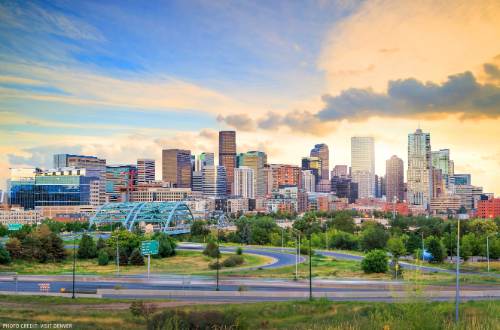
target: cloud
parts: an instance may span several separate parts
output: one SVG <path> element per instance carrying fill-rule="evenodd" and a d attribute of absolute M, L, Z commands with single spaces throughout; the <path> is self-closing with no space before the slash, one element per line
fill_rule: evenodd
<path fill-rule="evenodd" d="M 472 0 L 440 1 L 427 0 L 415 1 L 374 0 L 363 2 L 355 12 L 333 26 L 326 36 L 318 62 L 318 68 L 326 73 L 327 93 L 334 95 L 350 88 L 371 88 L 377 92 L 383 92 L 389 80 L 394 80 L 404 77 L 413 77 L 418 80 L 427 81 L 442 81 L 452 72 L 477 71 L 481 65 L 500 53 L 500 2 L 496 0 Z"/>
<path fill-rule="evenodd" d="M 219 115 L 217 117 L 217 121 L 225 123 L 230 126 L 239 130 L 244 131 L 251 131 L 255 130 L 255 124 L 252 118 L 251 118 L 246 114 L 232 114 L 234 115 L 229 115 L 225 116 Z"/>
<path fill-rule="evenodd" d="M 25 2 L 17 3 L 8 1 L 0 3 L 0 21 L 11 28 L 21 29 L 29 32 L 36 33 L 42 32 L 79 40 L 105 41 L 105 39 L 99 30 L 83 21 L 75 16 L 66 14 L 59 11 L 47 9 L 30 2 Z"/>
<path fill-rule="evenodd" d="M 492 79 L 496 79 L 500 80 L 500 68 L 496 65 L 492 63 L 487 63 L 483 65 L 483 66 L 485 73 Z"/>
<path fill-rule="evenodd" d="M 471 72 L 466 72 L 449 76 L 445 82 L 438 84 L 431 82 L 424 83 L 413 78 L 389 81 L 386 93 L 378 93 L 370 89 L 362 89 L 352 88 L 344 91 L 336 96 L 324 95 L 325 106 L 317 115 L 320 119 L 337 121 L 342 119 L 357 120 L 367 119 L 374 116 L 387 116 L 400 117 L 421 116 L 446 113 L 462 114 L 463 118 L 480 116 L 493 117 L 500 117 L 500 87 L 490 84 L 479 84 Z"/>
<path fill-rule="evenodd" d="M 62 153 L 79 154 L 82 152 L 83 147 L 80 145 L 67 146 L 57 145 L 48 145 L 22 149 L 20 154 L 7 154 L 8 161 L 11 165 L 21 167 L 23 166 L 34 167 L 51 168 L 53 165 L 53 155 Z"/>

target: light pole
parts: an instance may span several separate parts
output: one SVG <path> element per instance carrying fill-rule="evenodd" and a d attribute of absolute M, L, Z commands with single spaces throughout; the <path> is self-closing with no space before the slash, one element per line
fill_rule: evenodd
<path fill-rule="evenodd" d="M 424 263 L 424 250 L 425 252 L 424 243 L 424 235 L 422 230 L 421 236 L 422 238 L 421 237 L 422 243 L 422 263 Z"/>
<path fill-rule="evenodd" d="M 459 319 L 459 310 L 460 296 L 459 292 L 460 288 L 459 276 L 460 270 L 460 218 L 458 218 L 457 227 L 457 250 L 456 271 L 456 296 L 455 317 L 455 321 L 458 325 Z"/>
<path fill-rule="evenodd" d="M 281 227 L 281 250 L 282 254 L 284 250 L 284 229 L 285 228 Z"/>
<path fill-rule="evenodd" d="M 217 254 L 216 273 L 216 291 L 218 291 L 220 290 L 219 285 L 219 269 L 220 265 L 219 261 L 220 255 L 220 246 L 219 239 L 220 233 L 219 235 L 220 230 L 221 229 L 217 228 Z"/>
<path fill-rule="evenodd" d="M 72 284 L 72 299 L 75 299 L 75 281 L 76 263 L 76 234 L 74 234 L 73 254 L 73 265 Z"/>
<path fill-rule="evenodd" d="M 313 300 L 312 293 L 312 258 L 311 239 L 311 235 L 309 235 L 309 300 L 311 301 Z"/>
<path fill-rule="evenodd" d="M 295 258 L 295 280 L 299 279 L 298 278 L 298 239 L 296 236 L 295 241 L 295 251 L 296 249 Z"/>
<path fill-rule="evenodd" d="M 487 235 L 486 238 L 487 258 L 487 271 L 489 274 L 490 270 L 490 266 L 489 249 L 489 236 L 491 235 Z"/>
<path fill-rule="evenodd" d="M 121 275 L 120 274 L 120 270 L 119 253 L 119 239 L 118 234 L 117 232 L 116 245 L 116 256 L 117 272 L 117 276 Z"/>

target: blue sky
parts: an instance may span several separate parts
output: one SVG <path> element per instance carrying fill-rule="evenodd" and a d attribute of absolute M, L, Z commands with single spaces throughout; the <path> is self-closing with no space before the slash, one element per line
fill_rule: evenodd
<path fill-rule="evenodd" d="M 161 147 L 189 147 L 194 153 L 216 150 L 216 130 L 237 128 L 240 151 L 260 149 L 267 152 L 272 162 L 298 163 L 314 144 L 322 142 L 330 145 L 332 164 L 348 164 L 350 159 L 349 139 L 352 134 L 376 136 L 377 171 L 383 175 L 385 160 L 395 153 L 405 159 L 406 136 L 419 123 L 431 132 L 436 148 L 451 148 L 459 170 L 472 172 L 479 181 L 489 181 L 485 169 L 500 165 L 500 149 L 473 147 L 495 133 L 489 130 L 497 126 L 500 106 L 500 78 L 494 74 L 500 65 L 500 25 L 498 18 L 500 4 L 493 0 L 445 2 L 440 3 L 380 0 L 368 1 L 331 0 L 295 1 L 0 1 L 0 173 L 2 183 L 10 166 L 47 166 L 51 157 L 41 157 L 44 152 L 62 150 L 97 154 L 113 163 L 135 161 L 136 156 L 159 158 Z M 473 132 L 479 124 L 479 131 L 466 137 L 453 134 L 456 127 Z M 429 103 L 411 102 L 413 96 L 424 91 Z M 470 154 L 484 163 L 470 161 Z M 500 173 L 492 180 L 500 185 Z M 392 95 L 395 85 L 399 86 L 397 96 Z M 450 76 L 471 78 L 450 80 Z M 436 107 L 433 100 L 444 105 Z M 383 105 L 372 100 L 384 100 Z"/>

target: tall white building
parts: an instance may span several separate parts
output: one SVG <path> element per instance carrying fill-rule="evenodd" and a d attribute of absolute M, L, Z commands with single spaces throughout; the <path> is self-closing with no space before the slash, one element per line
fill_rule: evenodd
<path fill-rule="evenodd" d="M 430 138 L 430 133 L 423 133 L 420 128 L 413 133 L 408 134 L 408 160 L 407 183 L 407 198 L 409 204 L 423 207 L 424 209 L 428 209 L 432 195 L 432 162 Z"/>
<path fill-rule="evenodd" d="M 358 198 L 366 198 L 375 196 L 375 162 L 374 141 L 374 137 L 351 137 L 351 161 L 352 181 L 358 184 Z"/>
<path fill-rule="evenodd" d="M 242 166 L 234 169 L 233 194 L 236 196 L 240 196 L 244 198 L 248 198 L 251 199 L 255 198 L 255 188 L 254 175 L 254 171 L 251 167 Z"/>
<path fill-rule="evenodd" d="M 149 183 L 155 181 L 155 160 L 153 159 L 138 159 L 137 162 L 137 182 L 140 183 Z"/>
<path fill-rule="evenodd" d="M 307 192 L 315 192 L 315 188 L 316 184 L 315 180 L 315 176 L 312 170 L 302 170 L 302 176 L 301 174 L 302 184 L 302 188 Z"/>

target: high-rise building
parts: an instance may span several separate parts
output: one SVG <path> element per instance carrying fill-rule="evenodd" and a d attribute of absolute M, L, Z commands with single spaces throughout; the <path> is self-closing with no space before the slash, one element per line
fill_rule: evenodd
<path fill-rule="evenodd" d="M 296 186 L 301 188 L 301 168 L 298 166 L 283 164 L 271 164 L 270 166 L 272 173 L 272 190 L 278 190 L 282 186 Z"/>
<path fill-rule="evenodd" d="M 318 182 L 320 181 L 321 177 L 322 163 L 320 158 L 315 156 L 311 157 L 303 157 L 301 161 L 301 169 L 304 170 L 311 170 L 315 177 L 315 181 Z"/>
<path fill-rule="evenodd" d="M 247 151 L 249 152 L 239 154 L 237 162 L 238 167 L 244 166 L 253 169 L 254 177 L 254 192 L 256 198 L 265 197 L 267 191 L 265 181 L 265 173 L 264 169 L 267 163 L 267 156 L 264 152 L 258 151 Z"/>
<path fill-rule="evenodd" d="M 234 169 L 233 195 L 251 199 L 255 198 L 254 188 L 255 184 L 254 179 L 254 170 L 251 168 L 246 166 L 242 166 Z"/>
<path fill-rule="evenodd" d="M 375 162 L 374 141 L 374 137 L 351 137 L 351 153 L 352 181 L 358 184 L 358 198 L 366 198 L 375 196 Z"/>
<path fill-rule="evenodd" d="M 139 184 L 144 183 L 149 183 L 153 181 L 155 181 L 155 160 L 153 159 L 138 159 L 137 162 L 137 180 Z"/>
<path fill-rule="evenodd" d="M 67 154 L 56 154 L 53 156 L 54 162 L 54 168 L 59 169 L 69 167 L 82 168 L 86 169 L 88 173 L 99 173 L 99 182 L 92 181 L 93 192 L 92 205 L 96 206 L 104 204 L 106 201 L 106 159 L 101 159 L 95 156 Z"/>
<path fill-rule="evenodd" d="M 450 161 L 450 149 L 442 149 L 438 151 L 432 151 L 431 156 L 432 154 L 432 166 L 436 169 L 441 170 L 442 180 L 447 188 L 449 184 L 449 177 L 453 175 L 454 168 L 452 159 Z"/>
<path fill-rule="evenodd" d="M 303 170 L 302 173 L 302 188 L 307 192 L 315 192 L 316 185 L 315 178 L 315 177 L 311 170 Z"/>
<path fill-rule="evenodd" d="M 162 151 L 162 181 L 170 183 L 172 187 L 181 188 L 190 188 L 191 186 L 192 175 L 191 154 L 190 150 L 172 149 L 166 149 Z"/>
<path fill-rule="evenodd" d="M 425 209 L 429 209 L 429 204 L 432 197 L 432 163 L 431 152 L 430 133 L 423 133 L 420 128 L 413 133 L 408 134 L 408 161 L 407 184 L 407 196 L 409 204 L 419 206 Z"/>
<path fill-rule="evenodd" d="M 438 168 L 434 167 L 432 169 L 432 185 L 433 183 L 432 192 L 432 198 L 437 198 L 446 195 L 446 181 L 443 174 L 442 170 Z"/>
<path fill-rule="evenodd" d="M 313 157 L 318 157 L 321 161 L 321 167 L 319 175 L 321 177 L 318 179 L 329 180 L 329 149 L 327 145 L 323 143 L 321 144 L 316 144 L 314 148 L 310 151 L 310 156 Z"/>
<path fill-rule="evenodd" d="M 449 178 L 450 184 L 451 185 L 471 185 L 471 174 L 454 174 Z"/>
<path fill-rule="evenodd" d="M 492 219 L 498 217 L 500 217 L 500 198 L 489 198 L 491 199 L 487 199 L 478 201 L 477 212 L 477 216 L 481 218 L 487 218 Z"/>
<path fill-rule="evenodd" d="M 203 153 L 199 154 L 196 160 L 195 171 L 200 171 L 202 170 L 204 166 L 214 166 L 215 164 L 215 158 L 214 153 L 208 152 L 201 152 Z"/>
<path fill-rule="evenodd" d="M 385 189 L 386 185 L 384 176 L 381 176 L 375 175 L 375 197 L 377 198 L 381 198 L 386 195 Z"/>
<path fill-rule="evenodd" d="M 341 176 L 334 176 L 331 180 L 332 191 L 336 196 L 340 198 L 347 198 L 349 203 L 354 203 L 358 196 L 358 184 L 352 181 L 349 177 L 345 176 L 339 177 Z"/>
<path fill-rule="evenodd" d="M 106 193 L 108 202 L 124 202 L 128 201 L 128 197 L 132 191 L 136 188 L 137 184 L 137 167 L 134 165 L 107 165 L 106 168 Z"/>
<path fill-rule="evenodd" d="M 346 165 L 335 165 L 335 166 L 332 171 L 331 176 L 334 177 L 334 176 L 341 177 L 347 177 L 349 174 L 348 166 Z"/>
<path fill-rule="evenodd" d="M 392 201 L 400 202 L 404 200 L 404 167 L 403 160 L 397 156 L 393 155 L 390 159 L 386 160 L 386 197 L 388 202 L 394 202 Z"/>
<path fill-rule="evenodd" d="M 203 195 L 207 197 L 218 198 L 225 198 L 227 195 L 227 183 L 226 168 L 223 166 L 208 166 L 208 165 L 203 168 L 202 173 L 202 189 Z"/>
<path fill-rule="evenodd" d="M 236 131 L 219 131 L 219 165 L 225 167 L 227 174 L 227 181 L 226 194 L 230 195 L 233 184 L 234 169 L 236 166 L 237 159 L 236 150 Z"/>

